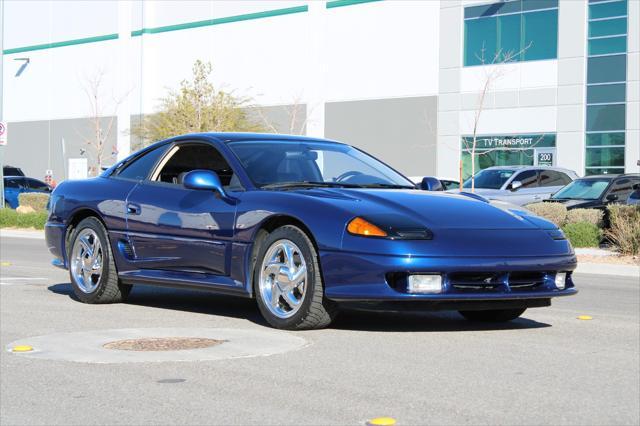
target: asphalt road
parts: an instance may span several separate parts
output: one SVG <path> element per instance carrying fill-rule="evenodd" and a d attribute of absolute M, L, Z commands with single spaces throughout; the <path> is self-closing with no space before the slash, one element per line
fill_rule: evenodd
<path fill-rule="evenodd" d="M 476 326 L 453 314 L 400 315 L 347 313 L 330 329 L 292 334 L 304 337 L 310 345 L 298 350 L 272 356 L 216 361 L 98 364 L 32 359 L 3 350 L 15 340 L 52 333 L 127 328 L 178 327 L 267 330 L 252 301 L 214 296 L 206 293 L 137 287 L 126 304 L 94 306 L 81 304 L 72 298 L 67 273 L 49 266 L 50 259 L 42 240 L 2 238 L 0 249 L 0 343 L 3 349 L 0 361 L 0 424 L 363 424 L 371 417 L 392 416 L 399 424 L 640 424 L 640 279 L 597 275 L 575 275 L 581 293 L 574 297 L 554 301 L 553 307 L 528 310 L 524 317 L 508 325 Z M 594 320 L 578 321 L 578 315 L 591 315 Z"/>

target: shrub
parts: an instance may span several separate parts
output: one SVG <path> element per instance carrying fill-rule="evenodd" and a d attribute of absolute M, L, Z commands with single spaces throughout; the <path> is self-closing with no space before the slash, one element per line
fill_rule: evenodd
<path fill-rule="evenodd" d="M 615 245 L 621 254 L 630 255 L 638 255 L 640 252 L 640 206 L 613 205 L 608 207 L 610 223 L 610 228 L 605 232 L 605 236 Z"/>
<path fill-rule="evenodd" d="M 565 234 L 573 246 L 574 247 L 598 247 L 599 245 L 601 233 L 599 228 L 594 224 L 586 222 L 580 222 L 576 223 L 567 223 L 562 229 Z"/>
<path fill-rule="evenodd" d="M 566 223 L 567 213 L 566 207 L 562 204 L 553 202 L 546 203 L 535 203 L 525 206 L 526 208 L 536 215 L 546 219 L 561 227 Z"/>
<path fill-rule="evenodd" d="M 596 209 L 575 209 L 567 211 L 566 223 L 577 223 L 584 222 L 593 224 L 600 228 L 604 227 L 603 226 L 603 218 L 604 212 L 600 210 Z"/>
<path fill-rule="evenodd" d="M 49 194 L 41 193 L 20 193 L 19 196 L 19 206 L 29 206 L 33 208 L 37 212 L 45 211 L 49 198 Z"/>
<path fill-rule="evenodd" d="M 0 228 L 28 228 L 43 229 L 48 215 L 47 211 L 41 211 L 30 213 L 19 213 L 12 209 L 6 208 L 0 208 Z"/>

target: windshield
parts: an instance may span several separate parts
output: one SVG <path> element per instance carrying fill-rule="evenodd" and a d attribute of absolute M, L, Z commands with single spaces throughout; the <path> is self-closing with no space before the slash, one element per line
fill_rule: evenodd
<path fill-rule="evenodd" d="M 590 179 L 586 180 L 575 180 L 557 192 L 550 198 L 557 199 L 569 199 L 592 200 L 598 199 L 610 183 L 610 179 Z"/>
<path fill-rule="evenodd" d="M 370 187 L 414 188 L 413 183 L 379 161 L 350 146 L 340 144 L 307 142 L 270 142 L 232 142 L 228 145 L 239 159 L 253 183 L 259 187 L 280 187 L 305 185 L 310 186 Z"/>
<path fill-rule="evenodd" d="M 475 188 L 490 189 L 500 189 L 515 172 L 515 170 L 484 169 L 475 175 Z M 466 188 L 471 188 L 471 177 L 464 182 L 463 187 Z"/>

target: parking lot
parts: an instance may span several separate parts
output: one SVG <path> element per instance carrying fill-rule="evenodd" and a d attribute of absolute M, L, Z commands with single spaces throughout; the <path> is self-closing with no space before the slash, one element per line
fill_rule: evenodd
<path fill-rule="evenodd" d="M 473 325 L 453 313 L 415 315 L 346 313 L 329 329 L 297 333 L 274 331 L 266 327 L 253 301 L 182 290 L 136 287 L 126 304 L 91 306 L 74 300 L 66 272 L 49 266 L 50 258 L 42 239 L 1 238 L 0 314 L 2 351 L 0 408 L 2 424 L 363 424 L 374 417 L 391 416 L 400 424 L 638 424 L 640 420 L 640 334 L 639 320 L 640 284 L 637 277 L 577 274 L 575 278 L 580 291 L 576 297 L 554 300 L 553 307 L 528 310 L 520 320 L 504 325 Z M 196 338 L 207 329 L 208 337 L 230 333 L 270 333 L 304 339 L 304 344 L 269 355 L 269 351 L 241 358 L 208 360 L 129 362 L 79 362 L 35 358 L 27 354 L 9 352 L 13 342 L 30 343 L 30 338 L 70 332 L 100 332 L 121 329 L 145 330 L 167 328 Z M 79 350 L 75 345 L 68 345 L 69 354 Z M 581 315 L 592 316 L 591 320 L 578 320 Z"/>

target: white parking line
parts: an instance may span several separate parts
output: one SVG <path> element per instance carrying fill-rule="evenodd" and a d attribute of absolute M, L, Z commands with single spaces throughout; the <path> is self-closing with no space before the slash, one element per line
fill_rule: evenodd
<path fill-rule="evenodd" d="M 5 286 L 21 285 L 28 284 L 23 282 L 24 281 L 46 281 L 47 279 L 48 278 L 38 277 L 1 277 L 0 285 Z M 9 282 L 11 281 L 22 281 L 20 282 Z"/>

